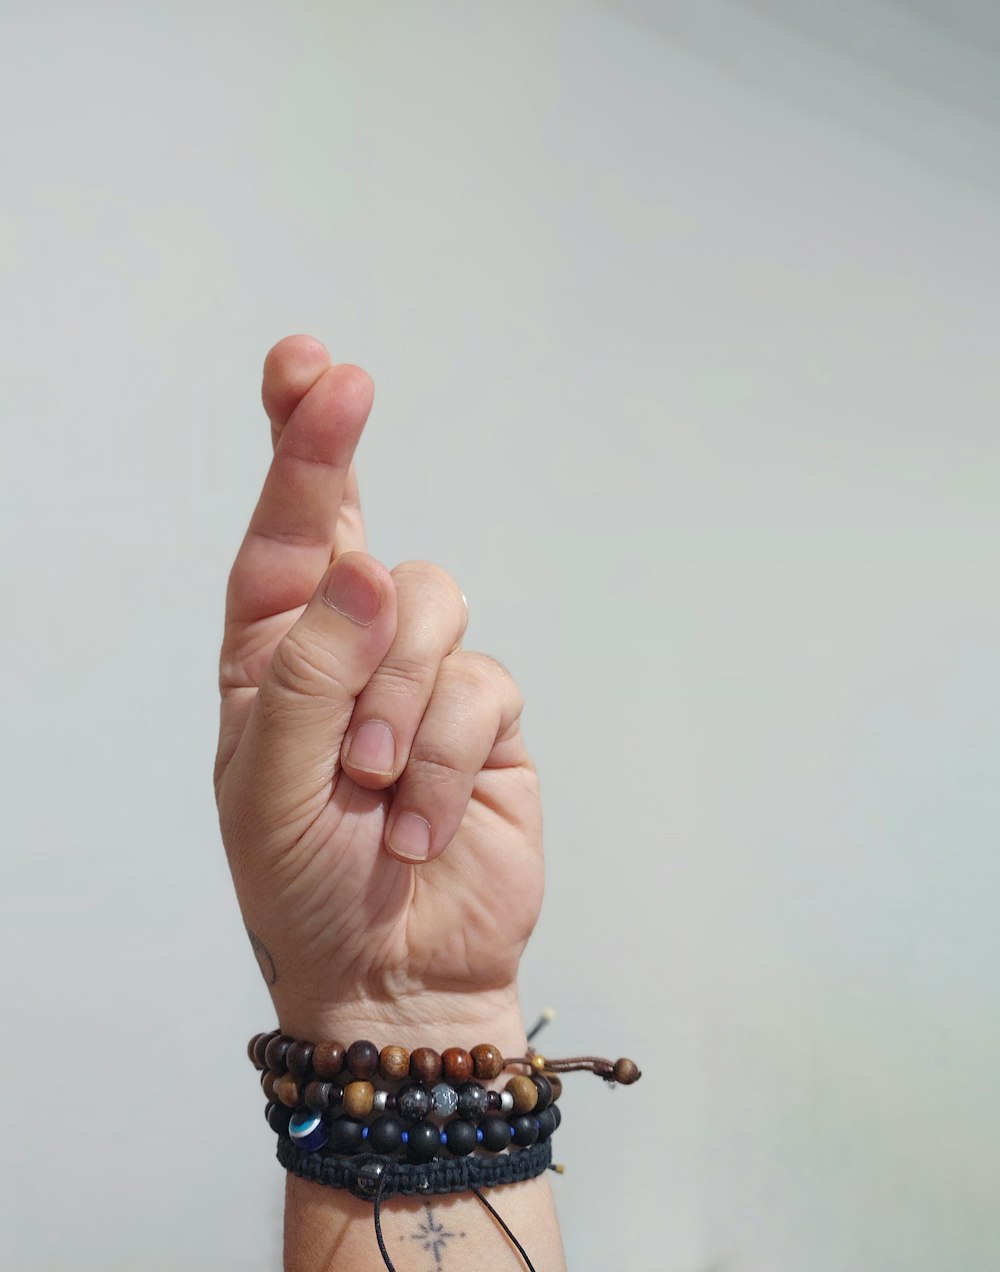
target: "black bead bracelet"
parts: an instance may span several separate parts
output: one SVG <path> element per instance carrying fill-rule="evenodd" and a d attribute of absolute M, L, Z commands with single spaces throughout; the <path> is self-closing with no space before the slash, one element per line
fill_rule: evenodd
<path fill-rule="evenodd" d="M 525 1148 L 550 1138 L 561 1123 L 561 1112 L 557 1104 L 550 1105 L 536 1114 L 515 1114 L 509 1118 L 489 1113 L 477 1124 L 461 1116 L 453 1117 L 441 1127 L 429 1119 L 421 1119 L 408 1125 L 393 1114 L 384 1114 L 369 1125 L 345 1115 L 335 1117 L 310 1110 L 291 1111 L 279 1103 L 271 1102 L 265 1108 L 266 1121 L 277 1134 L 290 1138 L 302 1152 L 316 1152 L 322 1149 L 348 1155 L 365 1151 L 388 1155 L 403 1153 L 410 1162 L 423 1162 L 445 1152 L 452 1157 L 467 1156 L 479 1148 L 494 1154 L 512 1147 Z"/>

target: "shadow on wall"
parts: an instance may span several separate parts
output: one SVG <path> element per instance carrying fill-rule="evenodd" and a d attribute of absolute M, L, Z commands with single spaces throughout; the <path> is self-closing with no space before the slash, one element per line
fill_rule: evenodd
<path fill-rule="evenodd" d="M 890 7 L 879 0 L 846 0 L 835 6 L 808 0 L 693 0 L 668 6 L 657 0 L 606 0 L 607 7 L 627 20 L 812 113 L 889 144 L 928 165 L 992 192 L 1000 191 L 1000 171 L 994 161 L 1000 133 L 1000 7 L 963 0 L 943 5 L 932 0 L 901 0 Z"/>

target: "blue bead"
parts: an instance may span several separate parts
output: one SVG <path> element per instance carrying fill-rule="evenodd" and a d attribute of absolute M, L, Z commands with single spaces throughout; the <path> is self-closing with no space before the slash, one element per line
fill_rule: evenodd
<path fill-rule="evenodd" d="M 408 1130 L 403 1130 L 401 1137 L 401 1141 L 404 1145 L 408 1144 L 409 1140 L 409 1134 Z"/>
<path fill-rule="evenodd" d="M 364 1125 L 362 1132 L 362 1139 L 365 1140 L 368 1138 L 369 1132 L 369 1125 Z"/>
<path fill-rule="evenodd" d="M 442 1128 L 439 1132 L 439 1137 L 441 1144 L 447 1144 L 446 1135 L 444 1129 Z"/>
<path fill-rule="evenodd" d="M 478 1142 L 482 1144 L 484 1137 L 484 1133 L 481 1128 L 477 1128 L 476 1133 Z"/>
<path fill-rule="evenodd" d="M 510 1135 L 512 1140 L 516 1134 L 516 1130 L 514 1126 L 510 1124 Z"/>
<path fill-rule="evenodd" d="M 300 1110 L 295 1112 L 289 1120 L 288 1135 L 296 1146 L 306 1152 L 316 1151 L 327 1143 L 329 1136 L 327 1127 L 321 1114 L 311 1110 Z"/>

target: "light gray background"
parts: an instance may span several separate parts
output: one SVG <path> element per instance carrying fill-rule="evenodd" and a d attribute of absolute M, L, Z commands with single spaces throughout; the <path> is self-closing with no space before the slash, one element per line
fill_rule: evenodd
<path fill-rule="evenodd" d="M 693 1272 L 993 1272 L 1000 1267 L 998 936 L 997 592 L 1000 15 L 988 0 L 583 2 L 6 4 L 2 3 L 1 376 L 5 441 L 3 962 L 5 967 L 3 1269 L 264 1269 L 278 1266 L 281 1179 L 243 1043 L 273 1019 L 231 892 L 212 805 L 216 662 L 225 579 L 269 458 L 258 392 L 263 353 L 282 334 L 307 330 L 374 375 L 378 400 L 358 459 L 374 554 L 387 564 L 425 556 L 453 572 L 472 605 L 468 643 L 508 664 L 527 695 L 525 728 L 543 779 L 548 853 L 548 898 L 521 979 L 526 1013 L 555 1004 L 550 1051 L 635 1055 L 646 1075 L 633 1092 L 568 1081 L 556 1189 L 572 1268 Z"/>

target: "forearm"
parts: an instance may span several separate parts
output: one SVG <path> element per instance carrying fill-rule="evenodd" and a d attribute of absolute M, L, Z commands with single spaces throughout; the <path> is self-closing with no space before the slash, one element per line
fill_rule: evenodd
<path fill-rule="evenodd" d="M 472 1194 L 458 1194 L 424 1199 L 396 1197 L 381 1206 L 381 1224 L 385 1243 L 398 1272 L 415 1272 L 428 1266 L 452 1272 L 486 1267 L 499 1270 L 524 1269 L 524 1261 L 494 1218 Z M 287 1175 L 285 1195 L 284 1272 L 324 1272 L 343 1269 L 352 1272 L 384 1272 L 385 1267 L 375 1237 L 372 1203 L 356 1199 L 349 1193 Z M 488 1198 L 529 1254 L 537 1272 L 562 1272 L 565 1262 L 548 1176 L 490 1190 Z"/>

